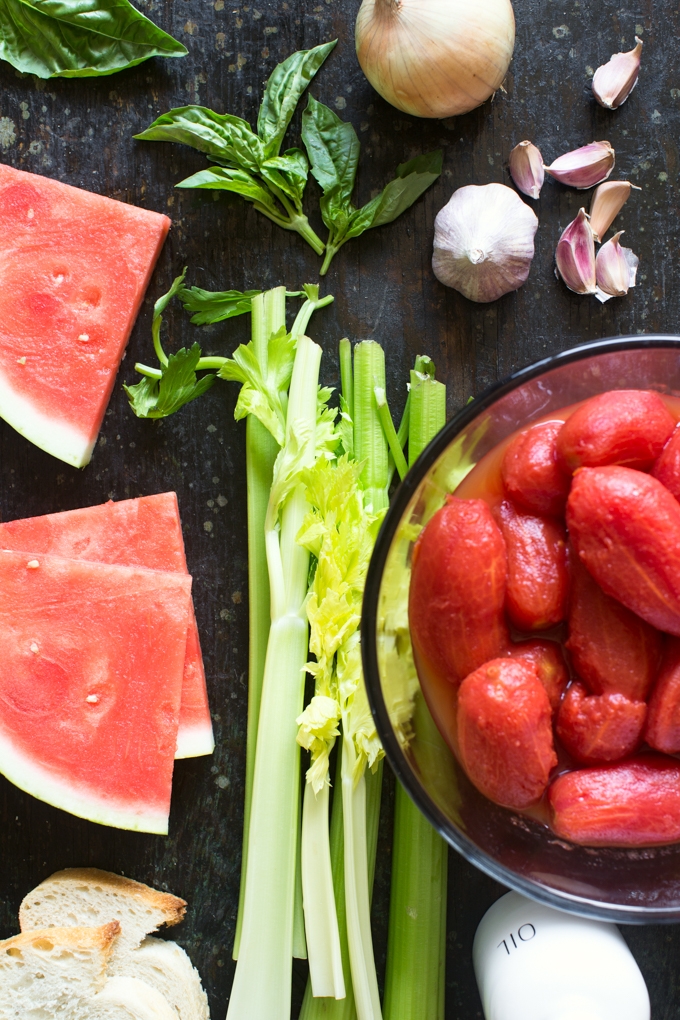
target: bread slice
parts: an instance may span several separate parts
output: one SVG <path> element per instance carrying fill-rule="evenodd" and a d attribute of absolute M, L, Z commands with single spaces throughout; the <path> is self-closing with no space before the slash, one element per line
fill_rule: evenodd
<path fill-rule="evenodd" d="M 120 969 L 116 972 L 136 976 L 159 991 L 174 1008 L 176 1020 L 178 1015 L 181 1020 L 209 1020 L 210 1015 L 207 997 L 197 970 L 193 966 L 187 953 L 174 942 L 156 938 L 150 936 L 145 938 L 140 947 L 132 952 L 124 961 L 124 970 Z"/>
<path fill-rule="evenodd" d="M 94 869 L 70 869 L 54 874 L 29 893 L 21 904 L 19 918 L 22 932 L 38 926 L 96 924 L 115 917 L 120 921 L 121 931 L 107 970 L 110 975 L 138 978 L 158 991 L 173 1008 L 173 1020 L 209 1020 L 208 1001 L 198 973 L 184 950 L 175 943 L 145 936 L 163 924 L 174 925 L 183 918 L 186 905 L 183 900 L 114 874 Z"/>
<path fill-rule="evenodd" d="M 80 1003 L 71 1020 L 176 1020 L 177 1014 L 162 995 L 156 990 L 137 978 L 117 976 L 109 978 L 103 989 L 91 998 Z"/>
<path fill-rule="evenodd" d="M 119 973 L 118 968 L 132 950 L 138 947 L 146 935 L 165 925 L 175 925 L 183 919 L 186 907 L 185 901 L 168 893 L 160 892 L 146 885 L 99 869 L 84 868 L 63 870 L 50 876 L 28 894 L 20 906 L 19 919 L 21 931 L 58 926 L 95 925 L 114 920 L 120 921 L 120 935 L 114 946 L 109 973 Z"/>
<path fill-rule="evenodd" d="M 113 921 L 99 927 L 51 927 L 23 933 L 0 942 L 0 1017 L 5 1020 L 52 1020 L 56 1017 L 72 1020 L 74 1007 L 77 1002 L 94 996 L 105 987 L 107 968 L 115 941 L 120 931 L 119 922 Z"/>

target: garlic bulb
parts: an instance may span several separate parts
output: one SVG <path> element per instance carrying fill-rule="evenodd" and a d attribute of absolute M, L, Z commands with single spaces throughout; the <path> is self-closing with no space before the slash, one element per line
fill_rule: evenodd
<path fill-rule="evenodd" d="M 443 118 L 468 112 L 480 105 L 496 91 L 505 77 L 513 52 L 515 33 L 514 17 L 510 0 L 363 0 L 356 22 L 355 41 L 359 62 L 368 80 L 385 100 L 404 112 L 420 117 Z"/>
<path fill-rule="evenodd" d="M 504 185 L 494 183 L 483 186 L 465 186 L 455 191 L 448 203 L 439 212 L 435 220 L 434 250 L 432 264 L 435 275 L 440 282 L 457 290 L 473 301 L 490 302 L 518 288 L 526 281 L 534 254 L 534 238 L 538 225 L 537 217 L 512 189 Z"/>

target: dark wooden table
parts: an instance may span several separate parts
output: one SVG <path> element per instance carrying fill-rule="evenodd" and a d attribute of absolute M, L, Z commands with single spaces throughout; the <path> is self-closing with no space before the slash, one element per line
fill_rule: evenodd
<path fill-rule="evenodd" d="M 150 305 L 185 264 L 190 282 L 210 288 L 298 286 L 317 279 L 319 261 L 301 239 L 272 225 L 239 199 L 172 189 L 175 182 L 206 165 L 203 156 L 183 147 L 132 141 L 132 135 L 172 106 L 199 103 L 255 121 L 263 83 L 275 65 L 292 51 L 339 36 L 340 43 L 313 85 L 313 94 L 353 122 L 363 143 L 357 190 L 362 203 L 387 181 L 398 163 L 437 146 L 444 149 L 444 172 L 434 188 L 395 224 L 348 243 L 336 258 L 324 286 L 337 300 L 316 316 L 310 333 L 324 345 L 323 380 L 337 385 L 337 339 L 377 338 L 387 350 L 390 396 L 396 413 L 404 403 L 407 369 L 418 352 L 431 355 L 448 387 L 449 412 L 512 369 L 587 340 L 618 334 L 676 331 L 679 314 L 678 138 L 680 133 L 679 13 L 669 1 L 623 10 L 612 0 L 591 4 L 516 0 L 517 45 L 504 91 L 475 112 L 454 120 L 428 123 L 399 114 L 377 96 L 364 78 L 354 56 L 353 27 L 358 1 L 320 0 L 317 5 L 263 0 L 240 8 L 226 0 L 139 0 L 144 11 L 188 45 L 188 58 L 156 61 L 102 80 L 37 80 L 0 65 L 0 158 L 9 164 L 172 215 L 174 224 L 131 339 L 92 463 L 81 473 L 32 447 L 0 421 L 1 515 L 4 520 L 172 489 L 179 495 L 218 744 L 214 756 L 177 763 L 169 838 L 140 835 L 90 824 L 49 808 L 0 779 L 0 851 L 1 871 L 0 936 L 15 932 L 18 902 L 33 885 L 59 867 L 93 864 L 172 890 L 190 902 L 186 921 L 176 934 L 202 973 L 216 1020 L 224 1018 L 233 971 L 231 953 L 239 879 L 246 714 L 247 594 L 243 423 L 233 422 L 236 387 L 223 383 L 174 417 L 156 424 L 133 417 L 120 383 L 134 381 L 133 361 L 151 356 Z M 626 297 L 605 304 L 572 294 L 553 277 L 553 251 L 560 233 L 584 201 L 583 194 L 548 181 L 540 200 L 536 258 L 524 289 L 491 305 L 475 305 L 437 283 L 429 267 L 434 216 L 457 186 L 508 181 L 507 156 L 524 137 L 538 143 L 546 160 L 594 139 L 608 138 L 617 150 L 617 175 L 641 186 L 618 219 L 627 243 L 641 256 L 638 286 Z M 471 964 L 471 942 L 480 917 L 502 890 L 451 852 L 446 1018 L 471 1020 L 482 1015 Z M 624 929 L 650 987 L 654 1020 L 680 1018 L 680 933 L 675 926 Z M 640 83 L 627 104 L 613 115 L 595 104 L 588 85 L 592 70 L 620 48 L 632 48 L 636 32 L 645 42 Z M 199 338 L 207 352 L 230 353 L 247 334 L 242 320 L 199 330 L 176 308 L 168 314 L 170 349 Z M 386 784 L 374 913 L 378 962 L 383 971 L 389 886 L 391 785 Z M 295 965 L 294 1015 L 304 987 L 304 964 Z M 289 136 L 298 142 L 298 121 Z"/>

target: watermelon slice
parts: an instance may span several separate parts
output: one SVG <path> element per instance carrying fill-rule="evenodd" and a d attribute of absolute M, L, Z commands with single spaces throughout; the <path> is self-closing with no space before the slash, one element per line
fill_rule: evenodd
<path fill-rule="evenodd" d="M 173 766 L 190 605 L 191 578 L 185 574 L 43 556 L 29 559 L 24 552 L 0 551 L 0 772 L 25 792 L 74 814 L 107 825 L 162 834 L 167 832 Z"/>
<path fill-rule="evenodd" d="M 170 218 L 0 164 L 0 416 L 35 445 L 73 466 L 82 467 L 89 462 L 123 352 L 169 226 Z"/>
<path fill-rule="evenodd" d="M 101 562 L 188 573 L 176 493 L 169 492 L 86 508 L 13 521 L 0 524 L 0 548 Z M 213 753 L 214 741 L 198 632 L 192 606 L 187 641 L 176 753 L 177 758 L 193 757 Z"/>

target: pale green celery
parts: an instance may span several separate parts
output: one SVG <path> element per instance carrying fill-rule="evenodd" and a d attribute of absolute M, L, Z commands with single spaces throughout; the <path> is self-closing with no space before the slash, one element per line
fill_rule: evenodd
<path fill-rule="evenodd" d="M 391 457 L 402 481 L 406 474 L 408 467 L 403 451 L 403 446 L 395 429 L 385 392 L 383 388 L 375 386 L 374 393 L 379 416 L 390 451 Z"/>
<path fill-rule="evenodd" d="M 416 370 L 411 370 L 409 438 L 409 467 L 413 464 L 419 455 L 444 425 L 446 418 L 446 386 L 432 377 Z"/>
<path fill-rule="evenodd" d="M 388 504 L 387 486 L 389 478 L 388 447 L 378 412 L 374 390 L 376 386 L 385 390 L 385 359 L 383 349 L 373 341 L 364 341 L 357 344 L 354 349 L 354 453 L 357 460 L 364 465 L 361 480 L 366 505 L 376 513 L 386 508 Z"/>
<path fill-rule="evenodd" d="M 415 806 L 398 783 L 395 794 L 395 814 L 392 859 L 392 875 L 384 1008 L 385 1020 L 444 1020 L 447 874 L 448 846 Z M 409 416 L 409 467 L 413 464 L 424 448 L 445 424 L 446 389 L 443 384 L 434 380 L 434 370 L 419 358 L 411 377 Z"/>
<path fill-rule="evenodd" d="M 284 446 L 277 457 L 265 524 L 265 538 L 271 597 L 271 625 L 266 657 L 259 718 L 249 833 L 245 896 L 239 954 L 228 1010 L 228 1020 L 289 1020 L 296 863 L 299 821 L 299 746 L 295 740 L 296 720 L 302 709 L 308 630 L 304 610 L 310 553 L 294 541 L 308 509 L 299 473 L 314 462 L 318 377 L 322 349 L 304 336 L 298 340 L 289 395 Z"/>
<path fill-rule="evenodd" d="M 233 958 L 238 959 L 242 924 L 248 851 L 248 838 L 259 712 L 267 644 L 270 626 L 270 607 L 269 584 L 264 537 L 264 524 L 272 481 L 274 464 L 279 447 L 271 434 L 254 415 L 249 414 L 246 423 L 246 468 L 247 490 L 249 635 L 249 669 L 244 824 L 240 892 Z M 285 325 L 285 287 L 279 287 L 252 298 L 251 337 L 255 355 L 265 378 L 267 373 L 267 349 L 269 337 Z"/>
<path fill-rule="evenodd" d="M 342 338 L 339 344 L 339 354 L 341 385 L 341 391 L 347 413 L 352 421 L 354 416 L 354 386 L 352 366 L 352 356 L 351 343 L 348 338 Z"/>

